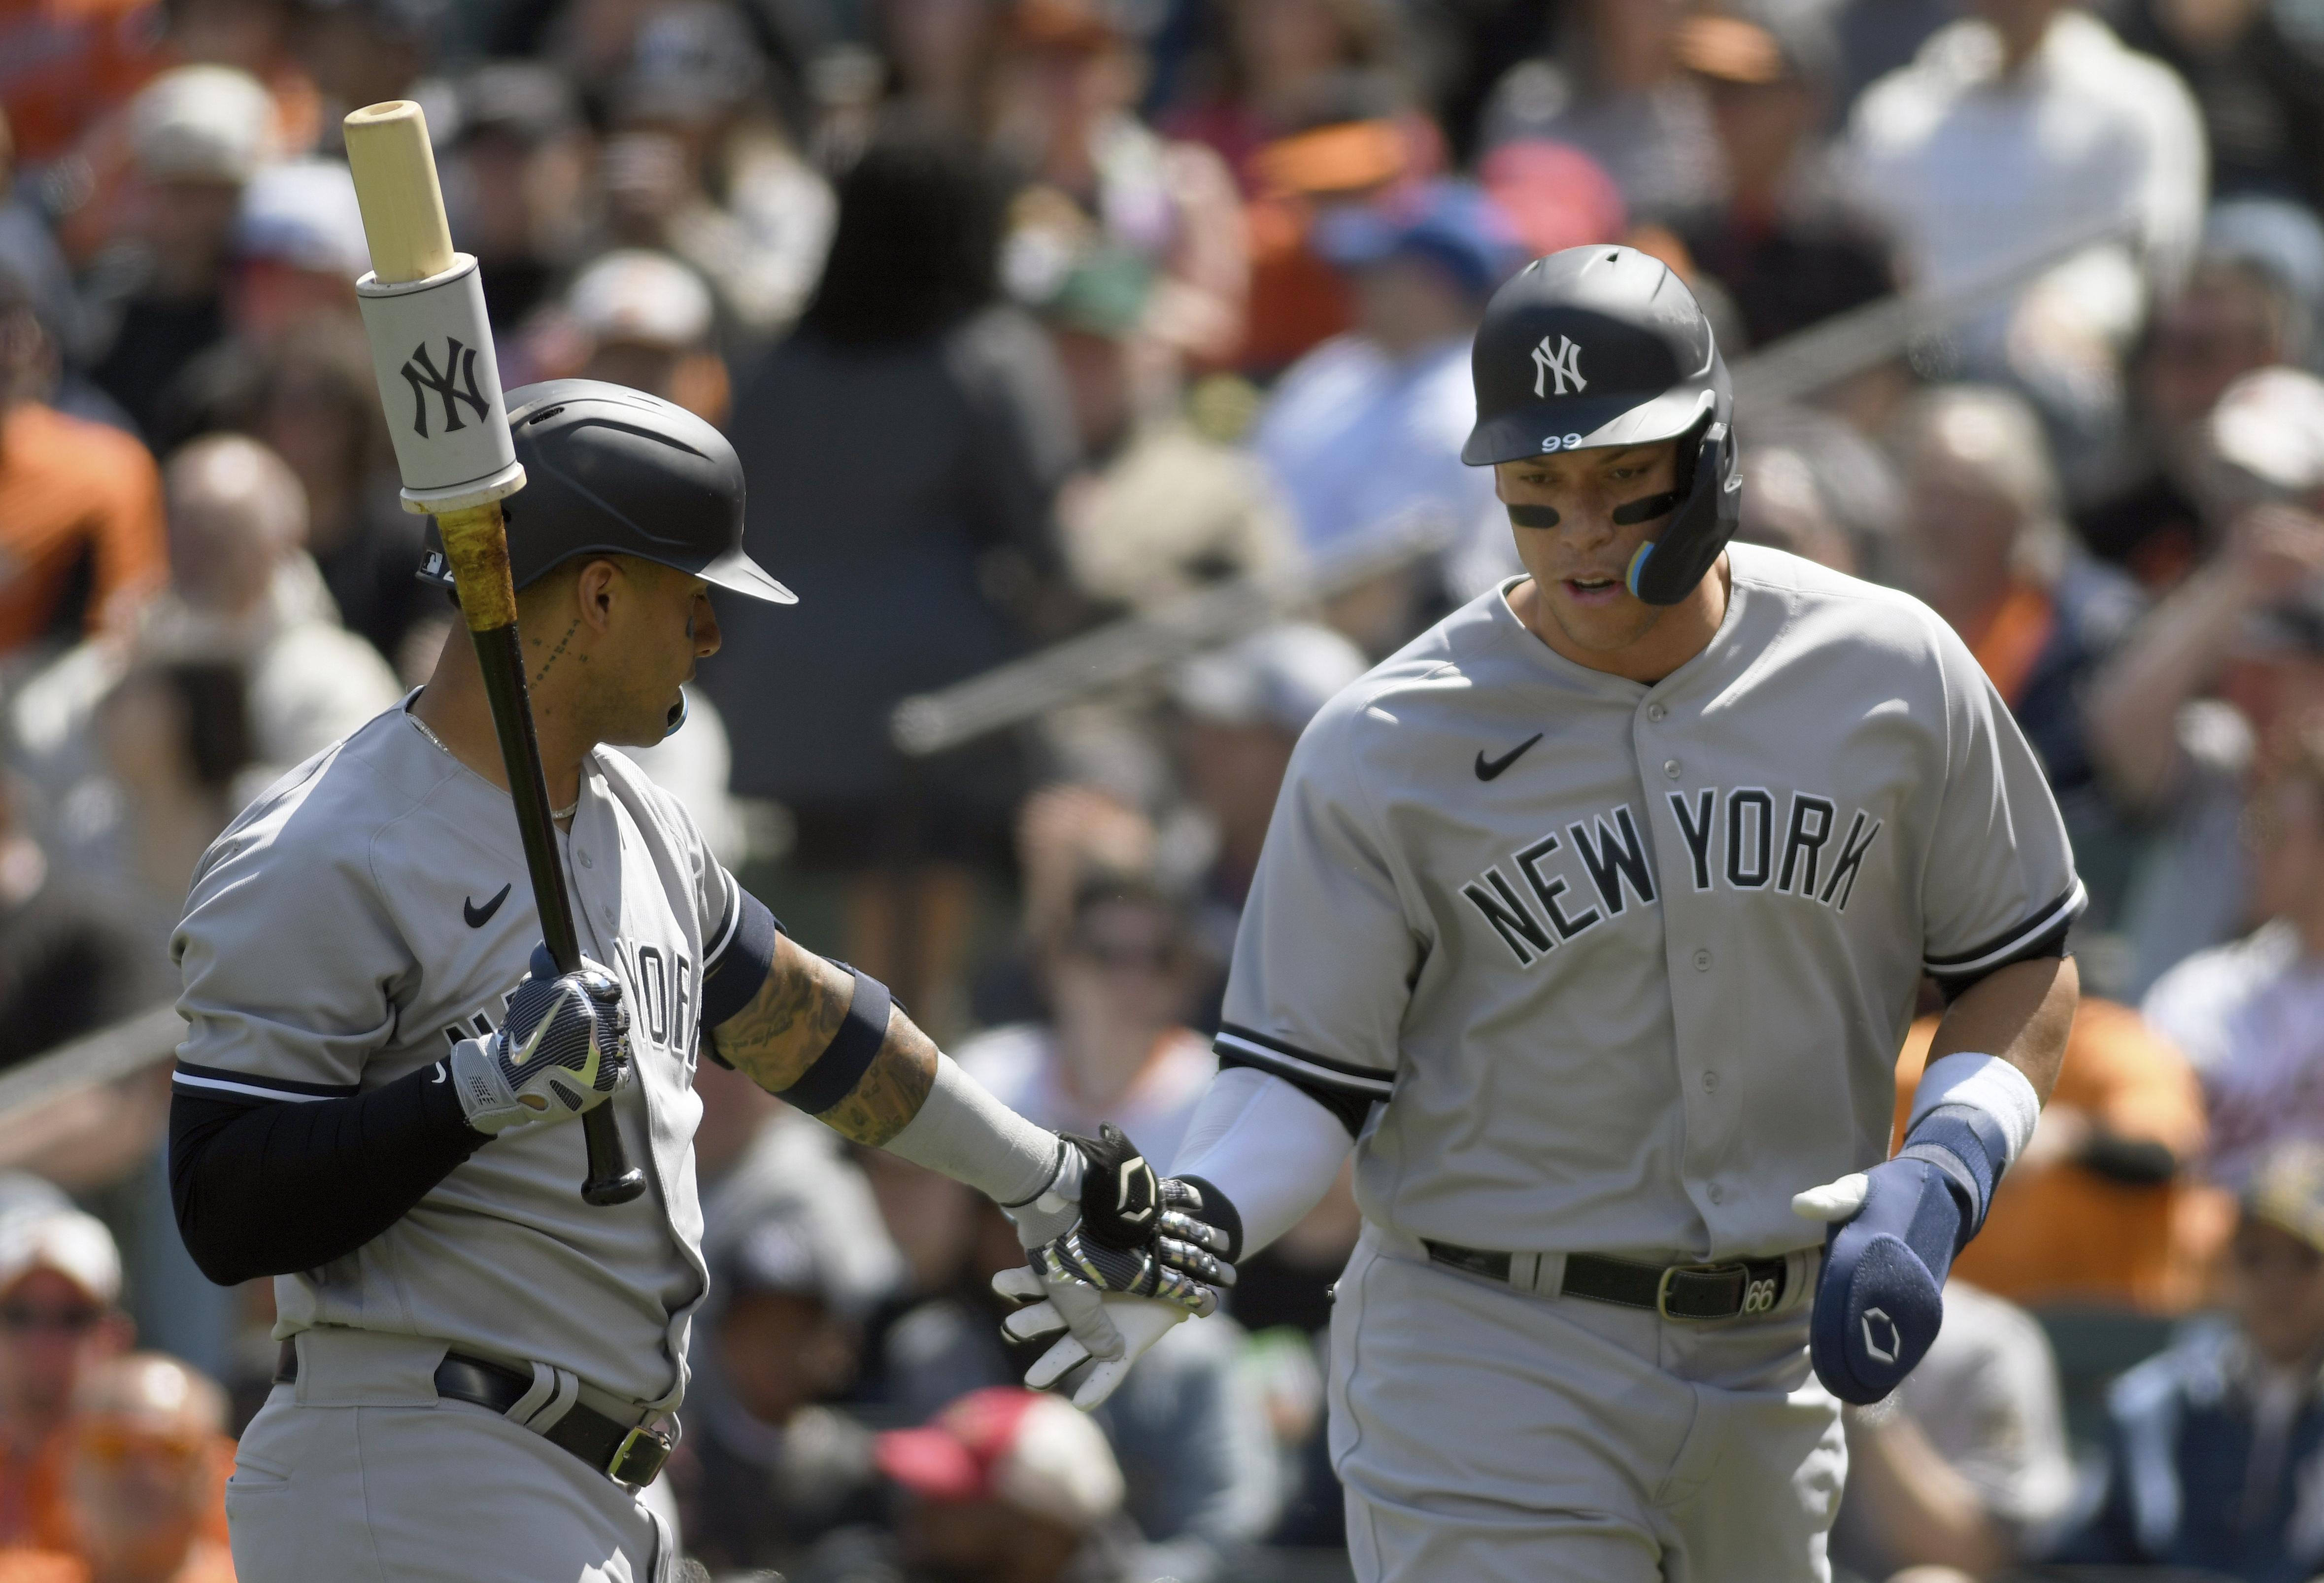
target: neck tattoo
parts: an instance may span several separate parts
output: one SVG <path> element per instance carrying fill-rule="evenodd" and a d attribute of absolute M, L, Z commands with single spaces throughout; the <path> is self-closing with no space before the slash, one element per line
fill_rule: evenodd
<path fill-rule="evenodd" d="M 567 631 L 544 662 L 540 671 L 531 680 L 531 687 L 539 687 L 566 651 L 578 626 L 578 620 L 576 616 L 568 626 Z"/>

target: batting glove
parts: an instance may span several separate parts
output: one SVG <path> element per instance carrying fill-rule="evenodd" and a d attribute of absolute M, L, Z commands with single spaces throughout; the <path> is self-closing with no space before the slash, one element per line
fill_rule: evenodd
<path fill-rule="evenodd" d="M 454 1086 L 470 1126 L 493 1136 L 517 1125 L 571 1119 L 604 1103 L 628 1078 L 632 1062 L 628 1039 L 629 1019 L 619 985 L 605 967 L 586 959 L 573 974 L 558 975 L 545 945 L 532 954 L 530 975 L 518 986 L 501 1027 L 488 1041 L 466 1041 L 456 1047 L 449 1062 Z"/>
<path fill-rule="evenodd" d="M 1028 1253 L 1028 1268 L 995 1277 L 995 1290 L 1015 1301 L 1038 1300 L 1004 1322 L 1004 1332 L 1020 1341 L 1064 1334 L 1025 1376 L 1029 1387 L 1047 1388 L 1093 1359 L 1101 1365 L 1074 1384 L 1077 1406 L 1093 1407 L 1111 1393 L 1136 1358 L 1168 1328 L 1187 1317 L 1214 1313 L 1236 1273 L 1225 1256 L 1232 1241 L 1226 1231 L 1202 1218 L 1202 1192 L 1189 1183 L 1159 1178 L 1120 1131 L 1108 1124 L 1095 1141 L 1068 1136 L 1058 1177 L 1038 1199 L 1007 1208 Z"/>

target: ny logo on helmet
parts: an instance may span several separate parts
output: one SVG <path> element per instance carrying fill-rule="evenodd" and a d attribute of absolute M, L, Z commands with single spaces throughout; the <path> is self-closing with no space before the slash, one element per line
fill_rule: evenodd
<path fill-rule="evenodd" d="M 432 391 L 441 402 L 443 413 L 442 431 L 447 435 L 465 428 L 458 408 L 461 402 L 468 404 L 480 422 L 488 413 L 491 406 L 477 386 L 475 373 L 476 348 L 466 347 L 456 338 L 447 336 L 446 364 L 439 373 L 423 343 L 416 347 L 400 371 L 413 391 L 414 403 L 413 429 L 420 439 L 429 439 L 427 397 Z"/>
<path fill-rule="evenodd" d="M 1536 368 L 1533 388 L 1536 398 L 1551 393 L 1544 389 L 1545 382 L 1554 377 L 1554 395 L 1567 395 L 1569 381 L 1574 391 L 1585 390 L 1587 383 L 1580 371 L 1579 355 L 1582 348 L 1562 334 L 1554 354 L 1550 350 L 1548 338 L 1545 336 L 1530 355 Z"/>

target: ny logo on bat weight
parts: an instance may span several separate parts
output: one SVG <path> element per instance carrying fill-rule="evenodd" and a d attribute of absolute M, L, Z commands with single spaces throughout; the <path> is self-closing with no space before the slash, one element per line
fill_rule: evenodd
<path fill-rule="evenodd" d="M 490 403 L 478 389 L 475 375 L 476 348 L 464 346 L 456 338 L 447 336 L 446 363 L 440 373 L 423 343 L 417 346 L 400 371 L 411 388 L 414 399 L 413 428 L 420 439 L 428 439 L 428 393 L 432 391 L 441 402 L 443 413 L 442 433 L 450 434 L 465 428 L 458 404 L 466 402 L 480 422 L 490 412 Z"/>

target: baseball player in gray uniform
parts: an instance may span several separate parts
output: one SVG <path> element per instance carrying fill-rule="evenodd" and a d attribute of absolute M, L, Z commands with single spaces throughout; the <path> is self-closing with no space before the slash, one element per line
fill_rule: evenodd
<path fill-rule="evenodd" d="M 846 1135 L 945 1171 L 1004 1203 L 1096 1365 L 1128 1350 L 1094 1291 L 1142 1293 L 1174 1313 L 1209 1310 L 1231 1272 L 1166 1229 L 1221 1240 L 1171 1205 L 1126 1139 L 1063 1140 L 1006 1110 L 945 1059 L 872 979 L 799 949 L 715 860 L 683 810 L 605 744 L 650 744 L 676 727 L 696 662 L 719 646 L 708 588 L 781 603 L 791 596 L 742 551 L 742 470 L 714 428 L 668 403 L 599 382 L 565 380 L 509 393 L 510 421 L 530 485 L 510 504 L 512 560 L 543 762 L 586 963 L 560 977 L 543 948 L 481 673 L 466 636 L 453 636 L 425 688 L 279 782 L 235 820 L 201 861 L 175 942 L 189 1027 L 176 1069 L 171 1166 L 180 1231 L 203 1270 L 222 1282 L 273 1275 L 282 1348 L 276 1387 L 243 1439 L 226 1504 L 244 1583 L 488 1578 L 559 1583 L 669 1577 L 676 1547 L 638 1495 L 668 1456 L 685 1386 L 687 1326 L 706 1288 L 691 1140 L 701 1108 L 691 1082 L 698 1052 L 730 1064 Z M 585 1205 L 582 1114 L 607 1103 L 650 1190 L 623 1205 Z"/>
<path fill-rule="evenodd" d="M 1767 549 L 1730 545 L 1738 499 L 1728 378 L 1708 325 L 1684 285 L 1651 257 L 1604 245 L 1537 260 L 1495 296 L 1474 344 L 1477 420 L 1465 459 L 1494 467 L 1526 573 L 1472 600 L 1337 697 L 1305 732 L 1281 792 L 1233 955 L 1216 1077 L 1175 1164 L 1236 1255 L 1279 1236 L 1318 1199 L 1351 1146 L 1366 1230 L 1336 1291 L 1329 1393 L 1333 1460 L 1346 1486 L 1350 1549 L 1364 1583 L 1818 1579 L 1845 1467 L 1838 1402 L 1885 1396 L 1935 1337 L 1944 1274 L 2032 1127 L 2054 1076 L 2077 988 L 2062 940 L 2083 900 L 2060 819 L 2033 754 L 1964 645 L 1921 603 Z M 1903 1150 L 1888 1159 L 1894 1060 L 1926 974 L 1950 999 Z M 1054 1304 L 1011 1316 L 1019 1334 L 1061 1328 Z"/>

